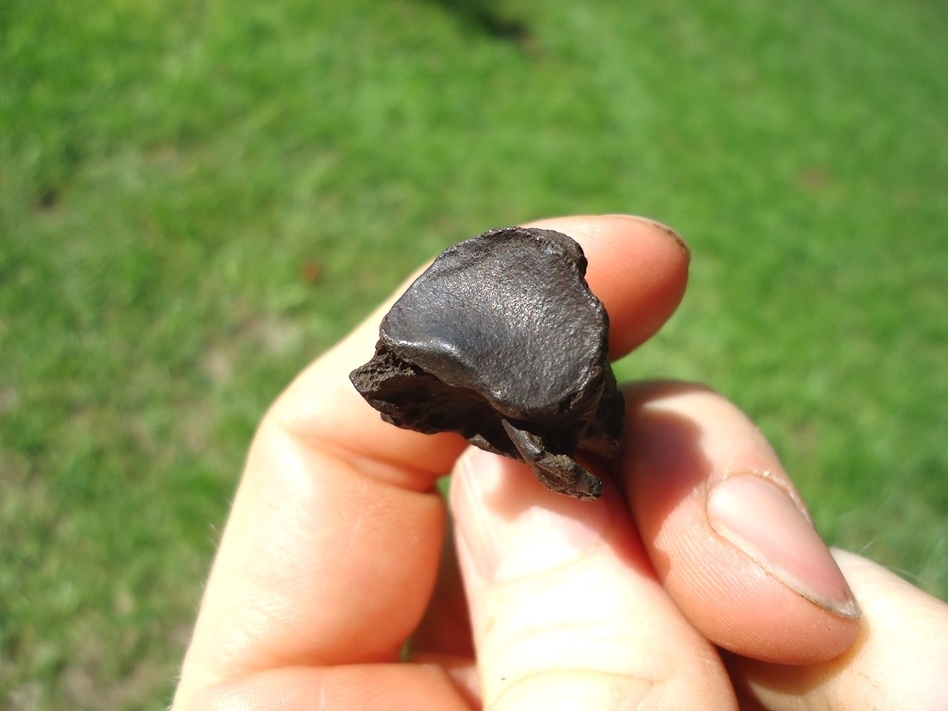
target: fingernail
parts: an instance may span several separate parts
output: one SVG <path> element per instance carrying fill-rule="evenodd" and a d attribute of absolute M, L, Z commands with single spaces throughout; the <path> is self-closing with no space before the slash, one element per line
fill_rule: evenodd
<path fill-rule="evenodd" d="M 674 230 L 665 224 L 649 218 L 634 215 L 629 217 L 635 220 L 649 225 L 659 230 L 674 240 L 690 259 L 691 255 L 691 249 L 687 242 Z"/>
<path fill-rule="evenodd" d="M 611 526 L 611 515 L 604 500 L 580 501 L 547 491 L 527 467 L 515 461 L 472 448 L 459 459 L 452 480 L 451 501 L 457 529 L 458 542 L 482 579 L 489 581 L 507 581 L 542 572 L 568 563 L 603 541 L 603 536 Z"/>
<path fill-rule="evenodd" d="M 707 503 L 707 511 L 712 528 L 723 538 L 759 564 L 774 578 L 809 601 L 830 612 L 844 618 L 855 619 L 860 616 L 860 610 L 837 564 L 813 527 L 807 514 L 782 488 L 762 475 L 750 473 L 729 476 L 713 488 Z"/>

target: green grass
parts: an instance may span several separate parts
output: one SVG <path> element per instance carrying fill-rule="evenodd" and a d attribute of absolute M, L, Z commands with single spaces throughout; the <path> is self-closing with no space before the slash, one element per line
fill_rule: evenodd
<path fill-rule="evenodd" d="M 867 553 L 942 598 L 948 597 L 948 186 L 948 56 L 943 50 L 948 18 L 935 0 L 890 4 L 875 0 L 804 0 L 791 4 L 670 2 L 632 9 L 615 2 L 392 0 L 242 2 L 3 0 L 0 23 L 0 708 L 159 709 L 166 704 L 248 441 L 265 407 L 299 368 L 341 336 L 412 268 L 449 244 L 493 226 L 554 214 L 619 211 L 651 215 L 678 228 L 694 246 L 692 285 L 681 310 L 659 337 L 619 366 L 625 377 L 670 376 L 704 380 L 734 399 L 761 423 L 811 504 L 816 520 L 831 542 Z"/>

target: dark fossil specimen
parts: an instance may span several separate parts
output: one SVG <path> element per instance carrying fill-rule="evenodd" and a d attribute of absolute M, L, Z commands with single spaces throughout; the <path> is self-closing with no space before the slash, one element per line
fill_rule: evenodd
<path fill-rule="evenodd" d="M 587 263 L 581 247 L 568 236 L 549 230 L 510 227 L 492 230 L 445 250 L 399 299 L 382 321 L 374 358 L 349 374 L 354 386 L 388 423 L 426 433 L 456 431 L 480 448 L 525 461 L 548 488 L 583 500 L 600 496 L 603 484 L 574 460 L 578 449 L 612 460 L 618 455 L 623 426 L 624 405 L 608 360 L 608 316 L 584 279 Z"/>

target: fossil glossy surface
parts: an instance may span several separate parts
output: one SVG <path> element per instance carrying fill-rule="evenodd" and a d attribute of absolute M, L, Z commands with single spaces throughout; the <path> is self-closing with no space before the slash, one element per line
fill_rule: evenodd
<path fill-rule="evenodd" d="M 511 227 L 492 230 L 448 249 L 406 290 L 382 321 L 374 358 L 349 375 L 360 394 L 393 425 L 426 433 L 456 431 L 478 447 L 525 461 L 549 489 L 583 499 L 600 496 L 603 484 L 574 460 L 578 449 L 612 460 L 619 452 L 624 407 L 608 359 L 608 317 L 601 303 L 590 291 L 584 277 L 587 263 L 580 246 L 568 236 L 548 230 Z"/>

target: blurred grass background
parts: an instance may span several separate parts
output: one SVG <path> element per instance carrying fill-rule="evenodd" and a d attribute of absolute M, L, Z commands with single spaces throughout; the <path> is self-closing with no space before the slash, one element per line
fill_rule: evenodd
<path fill-rule="evenodd" d="M 678 228 L 694 248 L 691 289 L 679 313 L 657 338 L 618 367 L 624 377 L 666 376 L 706 380 L 759 420 L 802 490 L 829 541 L 870 555 L 936 595 L 948 597 L 948 207 L 948 15 L 939 1 L 830 0 L 636 3 L 505 0 L 202 1 L 198 0 L 2 0 L 0 24 L 0 709 L 161 709 L 167 704 L 213 552 L 255 423 L 292 374 L 341 336 L 410 270 L 448 245 L 493 226 L 560 214 L 633 211 Z"/>

